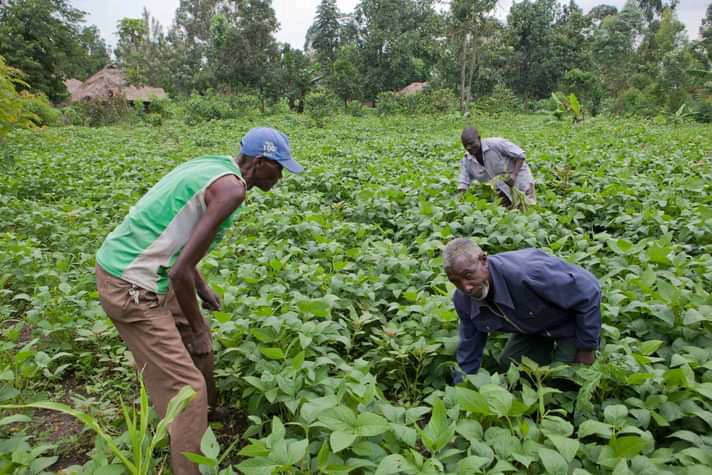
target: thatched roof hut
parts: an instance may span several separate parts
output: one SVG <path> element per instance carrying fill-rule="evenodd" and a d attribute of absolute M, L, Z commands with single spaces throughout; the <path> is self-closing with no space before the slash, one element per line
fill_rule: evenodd
<path fill-rule="evenodd" d="M 83 83 L 79 80 L 75 79 L 71 78 L 73 79 L 68 79 L 64 81 L 64 84 L 67 89 L 68 93 L 69 91 L 70 96 L 80 88 Z"/>
<path fill-rule="evenodd" d="M 70 102 L 107 99 L 113 97 L 122 95 L 130 102 L 140 101 L 146 103 L 150 102 L 157 98 L 163 98 L 167 97 L 165 92 L 162 88 L 129 86 L 120 68 L 111 63 L 85 81 L 79 88 L 72 92 Z"/>
<path fill-rule="evenodd" d="M 427 88 L 428 84 L 427 82 L 413 82 L 399 91 L 398 91 L 397 95 L 403 95 L 407 96 L 417 94 L 415 93 L 421 92 Z"/>

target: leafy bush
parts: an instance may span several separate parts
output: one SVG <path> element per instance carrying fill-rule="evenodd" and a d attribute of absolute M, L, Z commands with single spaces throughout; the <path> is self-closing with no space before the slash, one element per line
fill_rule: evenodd
<path fill-rule="evenodd" d="M 404 112 L 401 102 L 400 96 L 394 92 L 387 91 L 379 93 L 376 98 L 376 110 L 378 114 L 382 115 L 400 113 Z"/>
<path fill-rule="evenodd" d="M 305 110 L 307 114 L 312 120 L 317 127 L 324 127 L 326 118 L 336 114 L 340 107 L 340 101 L 336 96 L 328 92 L 320 91 L 316 91 L 307 95 L 305 99 Z"/>
<path fill-rule="evenodd" d="M 419 114 L 440 113 L 449 112 L 455 109 L 457 100 L 453 92 L 449 89 L 444 89 L 426 88 L 424 91 L 413 94 L 406 95 L 393 92 L 383 92 L 378 95 L 376 101 L 376 109 L 378 113 L 382 115 L 389 114 Z"/>
<path fill-rule="evenodd" d="M 619 95 L 615 100 L 613 112 L 626 115 L 653 116 L 661 112 L 655 99 L 636 88 L 628 88 Z"/>
<path fill-rule="evenodd" d="M 33 96 L 26 94 L 19 94 L 16 90 L 16 86 L 28 86 L 22 79 L 23 75 L 21 71 L 6 65 L 3 57 L 0 55 L 0 138 L 4 135 L 11 129 L 15 127 L 29 127 L 42 120 L 29 109 L 34 108 L 28 104 Z"/>
<path fill-rule="evenodd" d="M 194 125 L 203 122 L 214 120 L 234 119 L 255 113 L 259 111 L 261 107 L 261 102 L 257 96 L 244 94 L 236 95 L 225 95 L 216 93 L 214 90 L 209 90 L 203 95 L 193 93 L 190 97 L 184 104 L 184 119 L 187 124 Z"/>
<path fill-rule="evenodd" d="M 705 97 L 703 98 L 699 98 L 693 105 L 691 109 L 694 115 L 695 120 L 702 123 L 712 123 L 712 97 Z"/>
<path fill-rule="evenodd" d="M 62 120 L 65 124 L 95 127 L 100 126 L 110 125 L 126 121 L 136 116 L 136 112 L 123 96 L 114 96 L 110 98 L 76 102 L 62 110 Z"/>
<path fill-rule="evenodd" d="M 365 109 L 363 104 L 360 101 L 354 100 L 348 102 L 345 107 L 346 113 L 352 116 L 357 117 L 362 117 L 365 113 Z"/>
<path fill-rule="evenodd" d="M 33 117 L 32 121 L 35 125 L 44 126 L 56 125 L 61 115 L 61 112 L 52 106 L 44 94 L 31 94 L 23 90 L 20 94 L 24 111 Z"/>
<path fill-rule="evenodd" d="M 492 94 L 476 102 L 475 106 L 479 109 L 489 112 L 510 112 L 521 111 L 523 107 L 521 100 L 516 96 L 512 90 L 503 85 L 499 84 L 495 86 Z"/>

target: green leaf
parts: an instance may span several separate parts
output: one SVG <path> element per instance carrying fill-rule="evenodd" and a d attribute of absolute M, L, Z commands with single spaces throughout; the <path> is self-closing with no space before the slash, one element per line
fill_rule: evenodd
<path fill-rule="evenodd" d="M 692 325 L 702 321 L 707 321 L 710 319 L 702 315 L 697 309 L 691 308 L 684 312 L 683 317 L 683 325 Z"/>
<path fill-rule="evenodd" d="M 204 465 L 210 467 L 217 467 L 217 461 L 213 458 L 207 457 L 203 455 L 198 454 L 189 452 L 181 452 L 184 457 L 193 462 L 200 465 Z"/>
<path fill-rule="evenodd" d="M 625 255 L 629 253 L 633 250 L 633 244 L 625 239 L 619 239 L 617 240 L 609 240 L 608 243 L 609 247 L 616 253 L 621 255 Z"/>
<path fill-rule="evenodd" d="M 666 246 L 652 245 L 645 251 L 650 260 L 656 263 L 667 265 L 671 264 L 670 260 L 668 259 L 668 255 L 671 253 L 672 249 L 670 246 Z"/>
<path fill-rule="evenodd" d="M 288 451 L 287 464 L 291 465 L 295 465 L 305 457 L 307 450 L 309 442 L 307 439 L 306 439 L 295 442 L 288 445 Z"/>
<path fill-rule="evenodd" d="M 397 474 L 401 472 L 406 470 L 412 466 L 402 455 L 398 454 L 393 454 L 384 458 L 380 463 L 376 471 L 376 475 L 388 475 Z"/>
<path fill-rule="evenodd" d="M 31 422 L 32 420 L 30 417 L 22 414 L 17 414 L 9 416 L 0 419 L 0 426 L 16 423 L 20 423 Z"/>
<path fill-rule="evenodd" d="M 663 345 L 663 341 L 659 340 L 649 340 L 641 343 L 639 347 L 639 352 L 644 355 L 650 355 L 655 352 Z"/>
<path fill-rule="evenodd" d="M 220 451 L 220 447 L 214 433 L 210 427 L 208 427 L 201 440 L 201 446 L 200 444 L 201 451 L 204 455 L 212 459 L 217 459 L 219 455 Z"/>
<path fill-rule="evenodd" d="M 378 435 L 389 430 L 390 426 L 386 419 L 376 414 L 367 412 L 359 414 L 356 420 L 355 429 L 358 435 L 366 437 Z"/>
<path fill-rule="evenodd" d="M 321 299 L 312 299 L 299 301 L 297 305 L 300 311 L 304 313 L 311 314 L 317 317 L 325 318 L 330 316 L 331 310 L 331 305 L 329 301 L 323 298 Z"/>
<path fill-rule="evenodd" d="M 237 465 L 237 468 L 245 475 L 272 475 L 273 471 L 277 469 L 280 465 L 275 464 L 272 460 L 266 457 L 257 457 L 245 461 Z"/>
<path fill-rule="evenodd" d="M 567 463 L 571 463 L 575 457 L 580 447 L 580 443 L 576 440 L 561 436 L 551 434 L 547 434 L 547 436 L 559 453 L 563 456 Z"/>
<path fill-rule="evenodd" d="M 268 359 L 277 360 L 283 360 L 286 356 L 281 348 L 277 347 L 259 347 L 260 352 Z"/>
<path fill-rule="evenodd" d="M 482 468 L 489 464 L 490 460 L 484 457 L 477 456 L 473 455 L 462 459 L 458 462 L 457 469 L 457 473 L 460 475 L 470 475 L 478 472 Z"/>
<path fill-rule="evenodd" d="M 41 473 L 46 469 L 54 464 L 58 460 L 58 456 L 50 456 L 48 457 L 40 457 L 33 460 L 30 464 L 30 473 L 37 474 Z"/>
<path fill-rule="evenodd" d="M 344 406 L 337 406 L 323 411 L 318 417 L 318 421 L 320 422 L 333 431 L 338 430 L 346 432 L 355 432 L 356 423 L 356 417 L 352 410 Z"/>
<path fill-rule="evenodd" d="M 619 404 L 607 406 L 604 410 L 604 417 L 605 421 L 611 424 L 621 424 L 625 419 L 628 414 L 628 410 L 626 406 Z"/>
<path fill-rule="evenodd" d="M 491 414 L 490 407 L 486 398 L 481 394 L 479 392 L 458 386 L 459 387 L 455 387 L 455 397 L 457 402 L 463 410 L 476 414 L 489 415 Z"/>
<path fill-rule="evenodd" d="M 592 420 L 586 420 L 579 426 L 578 431 L 578 437 L 581 439 L 589 435 L 598 435 L 604 438 L 609 439 L 613 436 L 613 426 L 609 424 L 598 421 Z"/>
<path fill-rule="evenodd" d="M 486 384 L 479 388 L 480 393 L 485 399 L 489 407 L 491 413 L 502 417 L 508 415 L 511 408 L 514 397 L 511 393 L 501 386 L 493 384 Z"/>
<path fill-rule="evenodd" d="M 302 351 L 299 353 L 293 358 L 291 367 L 296 371 L 298 370 L 302 367 L 305 360 L 305 353 L 306 352 Z"/>
<path fill-rule="evenodd" d="M 641 451 L 648 445 L 647 441 L 638 436 L 624 436 L 613 439 L 609 443 L 609 445 L 617 456 L 623 458 L 632 458 L 640 454 Z"/>
<path fill-rule="evenodd" d="M 338 452 L 348 447 L 355 441 L 358 436 L 352 432 L 347 432 L 338 430 L 331 433 L 330 437 L 330 441 L 331 447 L 334 452 Z"/>
<path fill-rule="evenodd" d="M 313 399 L 303 404 L 300 410 L 301 417 L 304 418 L 307 423 L 311 423 L 316 420 L 320 413 L 337 405 L 339 401 L 334 395 Z"/>
<path fill-rule="evenodd" d="M 568 475 L 568 465 L 566 461 L 559 453 L 547 448 L 538 448 L 538 455 L 546 470 L 547 475 Z"/>

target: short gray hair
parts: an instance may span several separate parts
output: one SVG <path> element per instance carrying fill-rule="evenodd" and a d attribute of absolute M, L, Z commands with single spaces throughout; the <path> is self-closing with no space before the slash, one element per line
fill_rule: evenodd
<path fill-rule="evenodd" d="M 477 259 L 483 252 L 481 248 L 473 241 L 467 238 L 456 238 L 448 243 L 445 247 L 443 253 L 444 269 L 447 272 L 453 269 L 455 262 L 464 257 L 468 257 L 472 259 Z"/>

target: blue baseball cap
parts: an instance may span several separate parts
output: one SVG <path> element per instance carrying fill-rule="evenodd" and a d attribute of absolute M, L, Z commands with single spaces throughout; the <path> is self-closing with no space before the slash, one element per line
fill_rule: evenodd
<path fill-rule="evenodd" d="M 240 153 L 252 157 L 263 157 L 275 161 L 293 173 L 300 173 L 305 169 L 292 158 L 288 137 L 281 132 L 272 128 L 260 127 L 251 129 L 240 141 Z"/>

